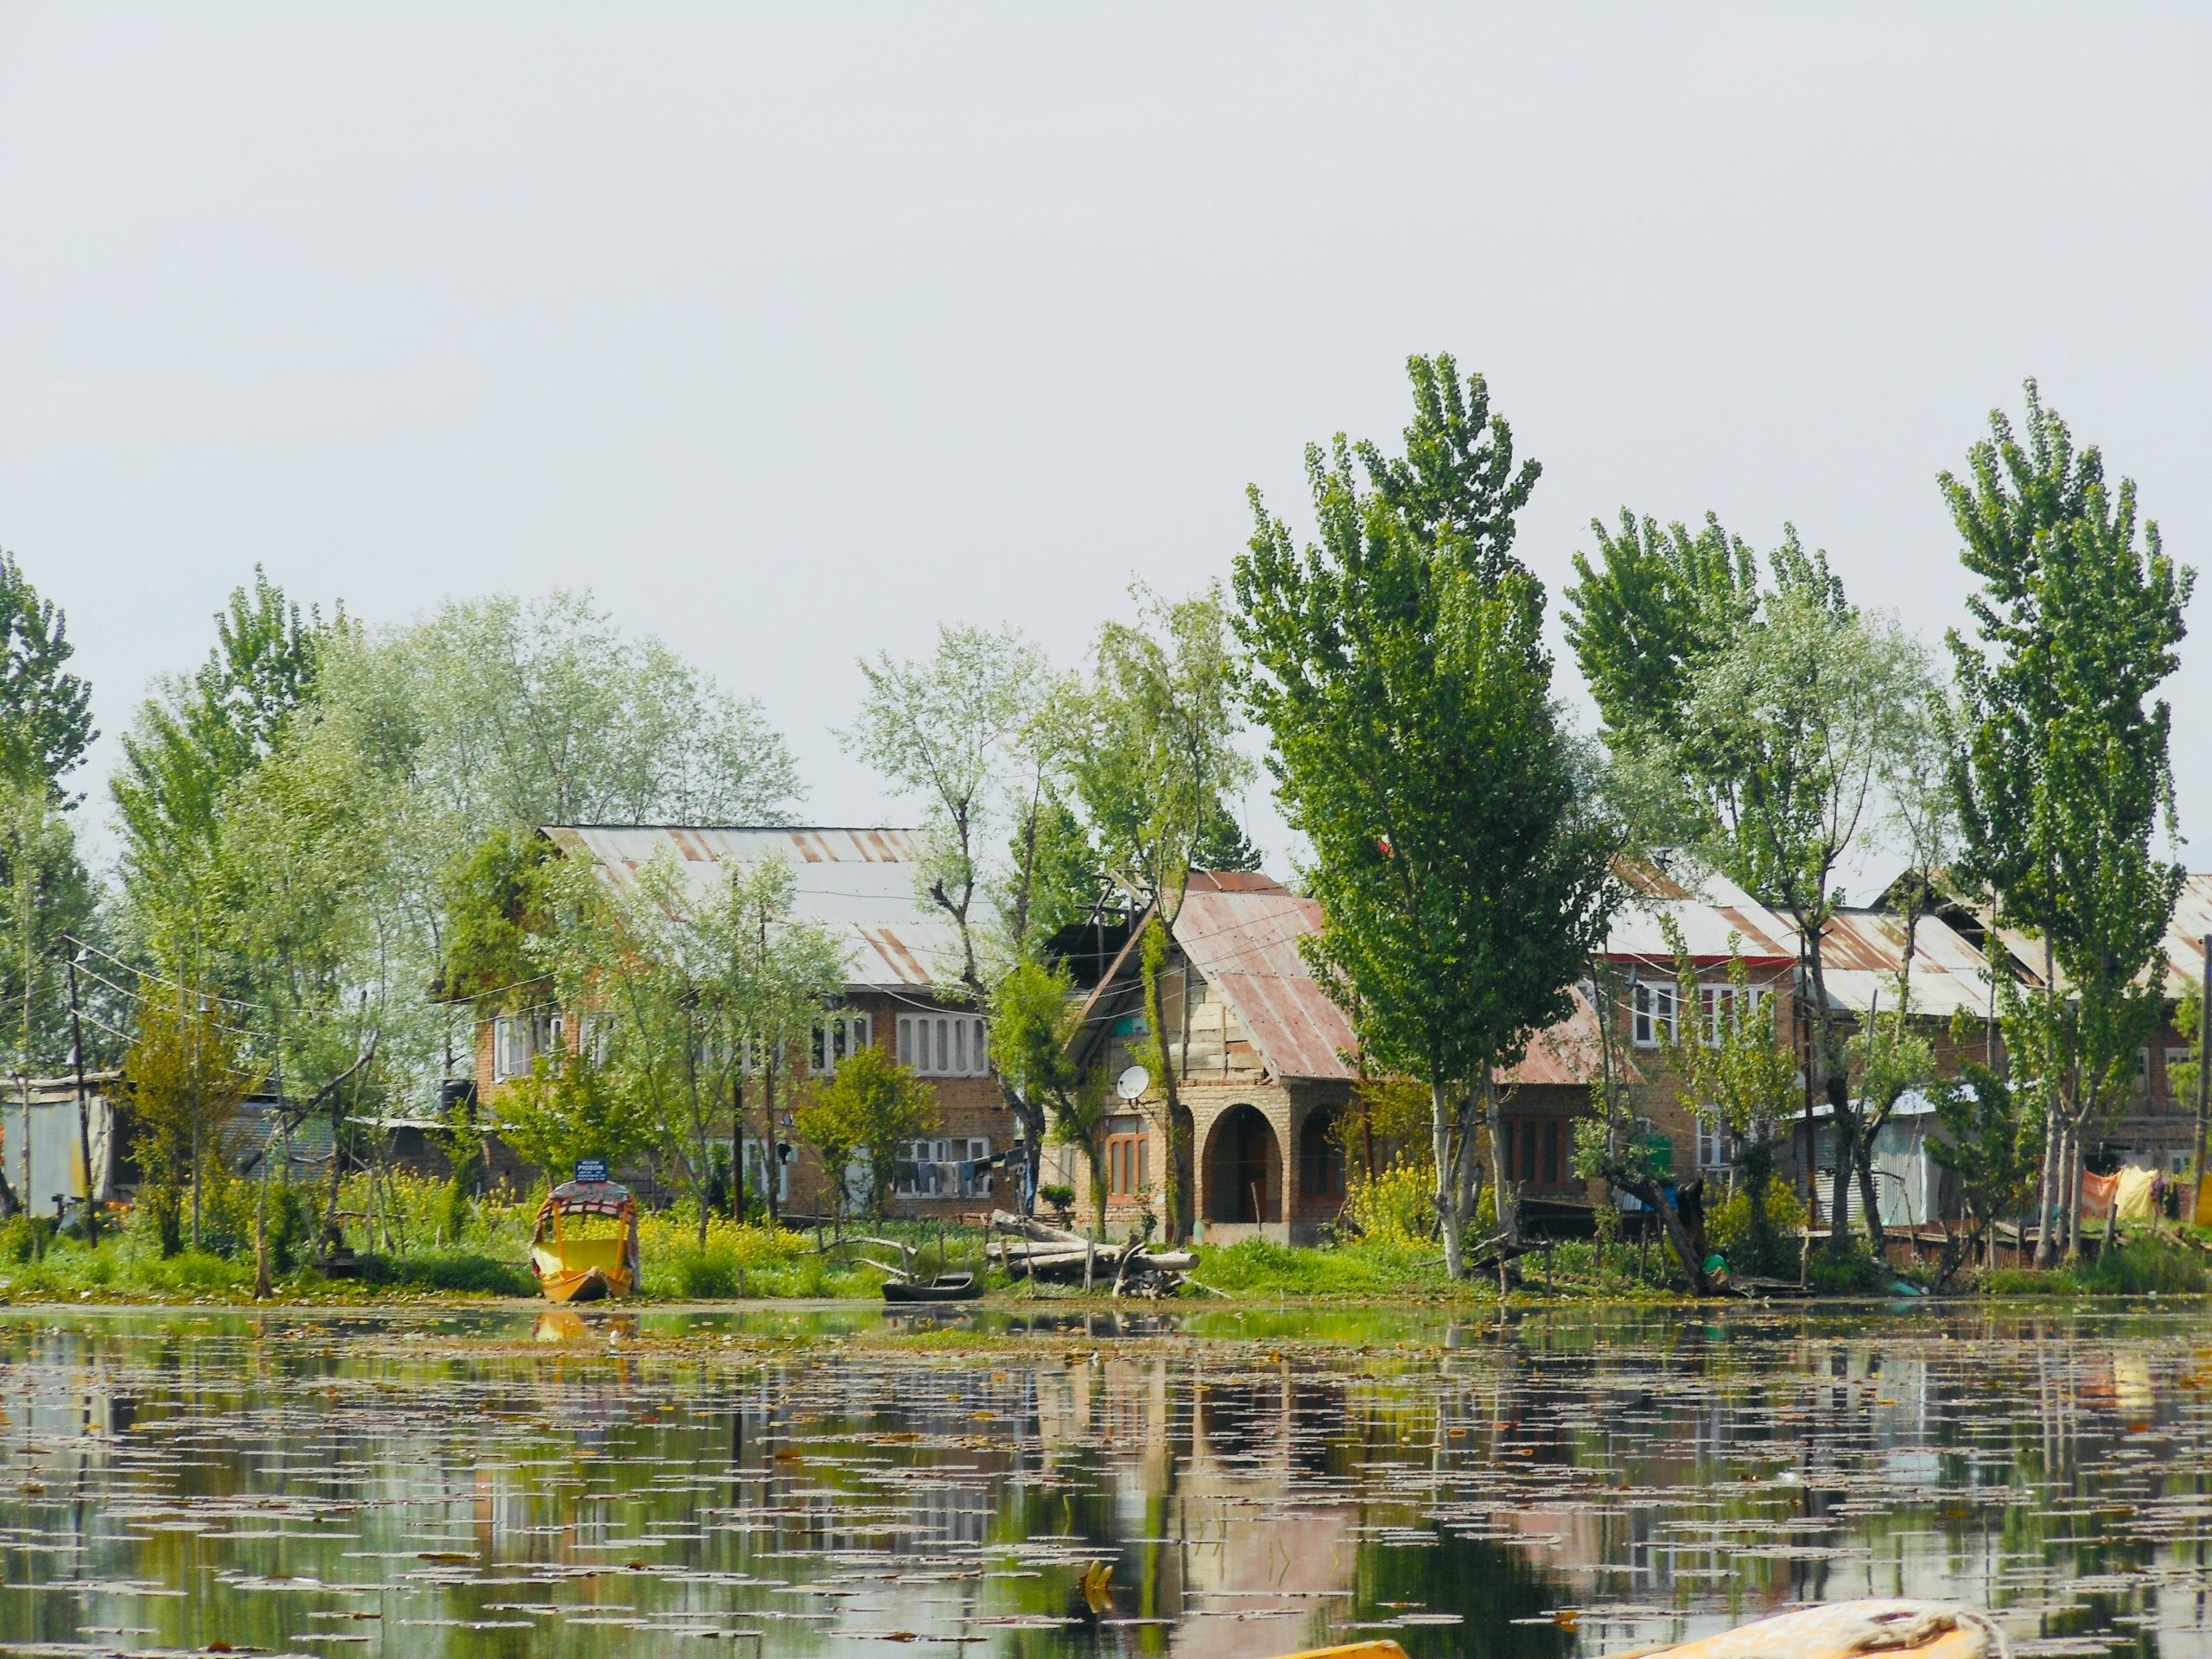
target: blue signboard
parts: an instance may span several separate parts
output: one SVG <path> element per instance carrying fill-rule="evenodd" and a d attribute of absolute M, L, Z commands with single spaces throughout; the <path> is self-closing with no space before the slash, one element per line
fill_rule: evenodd
<path fill-rule="evenodd" d="M 602 1159 L 579 1159 L 575 1161 L 573 1177 L 577 1183 L 603 1183 L 609 1179 L 608 1162 Z"/>

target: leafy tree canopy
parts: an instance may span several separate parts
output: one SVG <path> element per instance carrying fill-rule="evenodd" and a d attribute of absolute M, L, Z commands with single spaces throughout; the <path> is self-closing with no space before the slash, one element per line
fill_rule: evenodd
<path fill-rule="evenodd" d="M 92 726 L 89 683 L 67 669 L 74 650 L 67 638 L 66 615 L 36 591 L 14 555 L 0 550 L 0 777 L 44 787 L 59 807 L 73 806 L 79 798 L 68 796 L 61 780 L 80 763 L 97 734 Z"/>

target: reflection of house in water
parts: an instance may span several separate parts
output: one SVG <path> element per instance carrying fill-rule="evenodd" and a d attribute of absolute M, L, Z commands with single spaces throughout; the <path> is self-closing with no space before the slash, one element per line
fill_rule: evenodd
<path fill-rule="evenodd" d="M 1176 1637 L 1175 1652 L 1207 1659 L 1243 1659 L 1306 1645 L 1315 1616 L 1344 1617 L 1353 1586 L 1361 1510 L 1350 1478 L 1332 1475 L 1330 1446 L 1344 1435 L 1344 1381 L 1300 1375 L 1287 1363 L 1233 1370 L 1164 1355 L 1127 1358 L 1103 1357 L 1053 1376 L 1039 1395 L 1039 1433 L 1047 1462 L 1093 1461 L 1113 1502 L 1115 1535 L 1128 1541 L 1117 1580 L 1151 1586 L 1149 1613 L 1191 1618 Z"/>

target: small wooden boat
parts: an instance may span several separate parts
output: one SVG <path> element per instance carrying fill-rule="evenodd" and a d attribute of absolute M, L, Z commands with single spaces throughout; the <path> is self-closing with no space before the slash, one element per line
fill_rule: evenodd
<path fill-rule="evenodd" d="M 574 1304 L 628 1296 L 636 1287 L 639 1274 L 639 1226 L 635 1202 L 626 1188 L 610 1181 L 571 1181 L 557 1185 L 541 1205 L 537 1218 L 530 1266 L 548 1300 Z M 593 1219 L 614 1224 L 611 1229 L 588 1229 Z"/>
<path fill-rule="evenodd" d="M 938 1303 L 964 1301 L 981 1299 L 984 1290 L 971 1273 L 940 1274 L 925 1281 L 902 1278 L 887 1278 L 880 1289 L 886 1304 Z"/>

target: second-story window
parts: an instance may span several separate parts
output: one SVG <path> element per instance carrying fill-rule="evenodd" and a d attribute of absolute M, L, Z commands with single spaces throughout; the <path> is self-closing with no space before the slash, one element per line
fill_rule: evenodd
<path fill-rule="evenodd" d="M 615 1016 L 606 1012 L 583 1014 L 580 1021 L 579 1050 L 595 1066 L 606 1066 L 612 1058 L 615 1032 Z"/>
<path fill-rule="evenodd" d="M 1672 982 L 1661 981 L 1638 982 L 1632 988 L 1632 1037 L 1636 1046 L 1656 1047 L 1675 1038 L 1677 987 Z"/>
<path fill-rule="evenodd" d="M 870 1043 L 871 1017 L 865 1014 L 837 1013 L 819 1020 L 812 1029 L 809 1063 L 810 1075 L 833 1076 L 840 1062 Z"/>
<path fill-rule="evenodd" d="M 1706 1046 L 1718 1049 L 1729 1031 L 1739 1024 L 1747 1024 L 1758 1020 L 1767 993 L 1764 987 L 1738 987 L 1731 982 L 1700 986 L 1700 1035 Z"/>
<path fill-rule="evenodd" d="M 536 1057 L 561 1047 L 564 1021 L 560 1014 L 538 1014 L 499 1015 L 493 1022 L 493 1082 L 504 1082 L 530 1075 Z"/>
<path fill-rule="evenodd" d="M 898 1022 L 899 1058 L 919 1074 L 926 1076 L 984 1076 L 988 1071 L 983 1020 L 971 1014 L 900 1014 Z"/>

